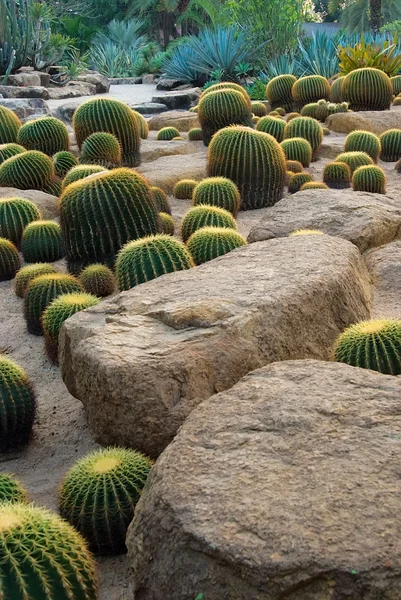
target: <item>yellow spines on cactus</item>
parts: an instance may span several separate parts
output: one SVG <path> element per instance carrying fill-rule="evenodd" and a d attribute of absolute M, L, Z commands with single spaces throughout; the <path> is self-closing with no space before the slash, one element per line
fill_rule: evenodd
<path fill-rule="evenodd" d="M 357 130 L 348 134 L 348 135 L 345 141 L 345 152 L 358 151 L 366 152 L 374 161 L 377 161 L 381 150 L 381 144 L 379 138 L 372 132 L 361 130 Z"/>
<path fill-rule="evenodd" d="M 352 186 L 355 191 L 361 191 L 373 193 L 384 194 L 386 193 L 386 177 L 384 171 L 379 167 L 375 165 L 365 165 L 367 166 L 362 166 L 356 169 L 352 177 Z"/>
<path fill-rule="evenodd" d="M 17 143 L 29 150 L 37 150 L 44 153 L 49 156 L 52 156 L 58 152 L 69 150 L 69 134 L 67 128 L 63 122 L 54 117 L 46 116 L 26 122 L 19 130 L 17 139 Z"/>
<path fill-rule="evenodd" d="M 143 115 L 138 112 L 134 110 L 133 111 L 133 112 L 138 122 L 140 131 L 140 135 L 141 139 L 147 139 L 149 134 L 149 127 L 147 122 Z"/>
<path fill-rule="evenodd" d="M 300 162 L 303 167 L 308 167 L 312 159 L 312 149 L 310 143 L 305 138 L 299 137 L 284 139 L 281 145 L 285 155 L 287 161 L 293 161 Z"/>
<path fill-rule="evenodd" d="M 195 231 L 187 241 L 187 247 L 196 265 L 199 265 L 223 255 L 235 249 L 247 244 L 246 239 L 237 231 L 231 228 L 209 227 L 204 227 Z"/>
<path fill-rule="evenodd" d="M 216 91 L 227 90 L 234 90 L 242 94 L 250 110 L 251 107 L 251 100 L 248 94 L 244 88 L 238 84 L 231 82 L 219 82 L 221 83 L 214 84 L 210 86 L 202 92 L 200 99 L 204 98 L 207 95 Z M 199 104 L 194 108 L 198 109 L 194 112 L 199 112 Z"/>
<path fill-rule="evenodd" d="M 0 144 L 3 144 L 17 142 L 18 132 L 22 125 L 21 121 L 18 117 L 13 111 L 8 108 L 4 106 L 0 106 Z"/>
<path fill-rule="evenodd" d="M 385 110 L 389 109 L 392 101 L 393 91 L 391 80 L 383 71 L 377 68 L 365 68 L 355 69 L 345 76 L 342 87 L 342 95 L 345 101 L 349 102 L 349 108 L 354 111 L 362 111 L 366 110 L 375 111 Z"/>
<path fill-rule="evenodd" d="M 29 189 L 44 190 L 54 181 L 55 177 L 54 165 L 50 157 L 39 151 L 28 151 L 12 157 L 0 164 L 0 187 L 14 187 L 20 189 Z"/>
<path fill-rule="evenodd" d="M 41 219 L 41 213 L 35 204 L 31 201 L 24 198 L 14 197 L 5 197 L 0 199 L 0 236 L 8 239 L 14 243 L 18 247 L 19 247 L 24 229 L 27 225 L 33 221 Z"/>
<path fill-rule="evenodd" d="M 203 180 L 198 184 L 194 190 L 192 200 L 194 206 L 203 205 L 216 206 L 224 209 L 231 213 L 235 218 L 240 207 L 241 199 L 237 186 L 230 180 L 224 177 L 211 177 Z"/>
<path fill-rule="evenodd" d="M 308 103 L 312 103 L 322 99 L 328 99 L 330 94 L 330 85 L 328 81 L 325 77 L 317 75 L 311 75 L 299 78 L 292 86 L 292 96 L 294 101 L 298 106 L 302 106 Z"/>
<path fill-rule="evenodd" d="M 236 124 L 252 127 L 252 119 L 250 110 L 242 94 L 236 90 L 224 89 L 208 94 L 200 99 L 198 114 L 202 130 L 204 144 L 208 146 L 213 135 L 221 129 L 227 126 Z"/>
<path fill-rule="evenodd" d="M 300 191 L 309 190 L 314 190 L 329 189 L 328 185 L 324 184 L 326 183 L 320 182 L 309 181 L 307 182 L 306 182 L 301 186 Z"/>
<path fill-rule="evenodd" d="M 359 167 L 365 165 L 373 164 L 373 160 L 366 152 L 356 151 L 351 152 L 345 152 L 340 154 L 336 157 L 335 162 L 342 162 L 347 164 L 351 170 L 351 174 Z"/>
<path fill-rule="evenodd" d="M 312 182 L 313 178 L 312 175 L 306 172 L 296 173 L 292 175 L 289 181 L 288 191 L 291 193 L 295 193 L 299 191 L 304 184 L 308 182 Z"/>
<path fill-rule="evenodd" d="M 262 117 L 267 115 L 267 110 L 266 105 L 262 102 L 258 101 L 254 101 L 252 102 L 251 103 L 251 111 L 254 115 L 258 117 Z"/>
<path fill-rule="evenodd" d="M 84 164 L 80 164 L 71 168 L 67 173 L 64 178 L 62 184 L 62 189 L 66 188 L 70 184 L 85 178 L 96 173 L 103 173 L 105 170 L 105 168 L 99 165 L 90 164 L 88 165 Z"/>
<path fill-rule="evenodd" d="M 27 503 L 28 495 L 26 491 L 20 482 L 20 481 L 11 475 L 5 474 L 0 474 L 0 505 L 5 502 L 16 503 Z"/>
<path fill-rule="evenodd" d="M 261 117 L 256 126 L 256 130 L 272 135 L 278 142 L 282 142 L 284 138 L 284 132 L 286 124 L 283 120 L 271 116 Z"/>
<path fill-rule="evenodd" d="M 310 143 L 312 150 L 312 160 L 315 159 L 318 151 L 323 139 L 323 134 L 321 126 L 316 119 L 309 117 L 298 117 L 286 124 L 284 132 L 284 139 L 295 138 L 304 138 Z"/>
<path fill-rule="evenodd" d="M 381 134 L 380 139 L 381 150 L 380 157 L 382 161 L 389 162 L 394 162 L 398 161 L 401 157 L 401 129 L 390 129 Z"/>
<path fill-rule="evenodd" d="M 159 130 L 157 134 L 156 140 L 159 141 L 171 141 L 175 138 L 180 136 L 179 131 L 177 128 L 170 126 L 166 127 L 164 127 Z"/>
<path fill-rule="evenodd" d="M 198 183 L 196 180 L 190 179 L 182 179 L 175 184 L 173 194 L 178 199 L 192 199 L 193 191 Z"/>
<path fill-rule="evenodd" d="M 56 273 L 54 266 L 49 263 L 34 263 L 25 266 L 18 270 L 16 274 L 15 281 L 15 292 L 18 297 L 23 298 L 27 287 L 32 279 L 40 275 Z"/>
<path fill-rule="evenodd" d="M 0 282 L 8 280 L 13 279 L 20 268 L 20 260 L 17 248 L 11 241 L 5 238 L 0 238 Z"/>
<path fill-rule="evenodd" d="M 27 150 L 20 145 L 16 143 L 7 143 L 5 144 L 1 144 L 0 147 L 0 164 L 9 158 L 16 155 L 25 152 Z"/>
<path fill-rule="evenodd" d="M 337 189 L 342 189 L 349 188 L 351 183 L 351 169 L 347 163 L 336 160 L 336 161 L 327 163 L 324 168 L 323 175 L 323 180 L 330 188 Z"/>
<path fill-rule="evenodd" d="M 99 263 L 90 265 L 83 270 L 79 276 L 78 279 L 87 293 L 100 298 L 108 296 L 112 294 L 116 287 L 116 280 L 112 270 L 102 264 Z"/>
<path fill-rule="evenodd" d="M 272 109 L 279 107 L 283 107 L 287 110 L 291 110 L 293 104 L 292 91 L 292 87 L 296 81 L 296 76 L 289 74 L 285 74 L 274 77 L 270 80 L 266 87 L 266 96 L 271 105 Z"/>

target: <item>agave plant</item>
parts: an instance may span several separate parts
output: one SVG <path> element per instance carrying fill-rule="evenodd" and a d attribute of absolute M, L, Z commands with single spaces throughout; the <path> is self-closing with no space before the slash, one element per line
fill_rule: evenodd
<path fill-rule="evenodd" d="M 196 64 L 197 55 L 194 49 L 187 43 L 183 42 L 175 47 L 170 56 L 165 59 L 162 68 L 164 75 L 169 78 L 176 79 L 187 82 L 192 82 L 205 83 L 206 78 L 198 68 L 192 65 Z"/>
<path fill-rule="evenodd" d="M 112 42 L 118 46 L 127 50 L 131 48 L 139 48 L 144 46 L 147 40 L 146 35 L 141 35 L 144 28 L 144 21 L 137 19 L 132 19 L 125 21 L 113 19 L 107 26 L 106 32 L 97 34 L 94 39 L 94 44 L 98 43 L 103 44 L 108 42 Z"/>
<path fill-rule="evenodd" d="M 306 41 L 298 39 L 298 55 L 296 61 L 298 72 L 304 75 L 319 75 L 329 79 L 338 73 L 339 63 L 336 45 L 332 37 L 328 36 L 326 32 L 316 32 Z"/>
<path fill-rule="evenodd" d="M 102 74 L 110 78 L 117 77 L 126 77 L 135 76 L 135 65 L 140 57 L 140 53 L 137 48 L 125 49 L 120 48 L 116 43 L 109 42 L 92 46 L 90 57 L 90 64 L 98 71 Z"/>
<path fill-rule="evenodd" d="M 273 78 L 280 75 L 287 74 L 292 74 L 296 76 L 302 76 L 304 73 L 301 68 L 299 64 L 295 59 L 293 55 L 289 54 L 283 54 L 276 57 L 270 60 L 266 68 L 261 72 L 259 76 L 262 82 L 267 83 Z"/>

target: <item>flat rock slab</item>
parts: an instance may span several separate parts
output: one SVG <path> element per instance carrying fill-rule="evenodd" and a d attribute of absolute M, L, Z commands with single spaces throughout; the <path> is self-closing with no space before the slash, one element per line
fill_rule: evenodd
<path fill-rule="evenodd" d="M 87 312 L 77 314 L 66 322 L 60 341 L 60 362 L 62 375 L 69 391 L 84 403 L 90 427 L 100 443 L 132 446 L 156 457 L 171 440 L 192 409 L 204 399 L 235 384 L 246 373 L 270 362 L 295 358 L 327 358 L 337 335 L 348 325 L 369 316 L 370 286 L 368 273 L 358 250 L 350 242 L 326 236 L 302 236 L 246 246 L 191 270 L 166 275 L 123 293 Z"/>
<path fill-rule="evenodd" d="M 189 142 L 188 140 L 178 141 L 158 141 L 154 139 L 149 139 L 145 140 L 141 140 L 140 154 L 142 163 L 148 163 L 165 156 L 172 156 L 199 153 L 197 154 L 202 154 L 202 169 L 204 168 L 205 164 L 206 153 L 204 151 L 204 147 L 202 142 Z"/>
<path fill-rule="evenodd" d="M 175 439 L 158 460 L 143 491 L 127 536 L 129 558 L 134 571 L 135 600 L 164 600 L 167 590 L 174 590 L 174 600 L 202 598 L 214 600 L 397 600 L 401 595 L 401 542 L 398 521 L 401 508 L 401 485 L 399 459 L 401 448 L 401 379 L 336 363 L 305 360 L 276 363 L 249 374 L 230 390 L 206 400 L 191 414 Z"/>
<path fill-rule="evenodd" d="M 14 111 L 21 120 L 24 120 L 34 115 L 41 116 L 46 116 L 51 112 L 46 101 L 40 98 L 5 98 L 0 100 L 0 106 L 4 106 Z"/>
<path fill-rule="evenodd" d="M 344 133 L 349 133 L 355 130 L 367 130 L 379 135 L 389 129 L 396 128 L 401 129 L 401 110 L 390 110 L 388 111 L 367 111 L 343 113 L 339 113 L 331 115 L 327 118 L 326 123 L 327 127 L 335 132 Z"/>
<path fill-rule="evenodd" d="M 137 112 L 143 115 L 148 115 L 157 114 L 168 111 L 167 105 L 159 103 L 149 102 L 137 105 L 139 104 L 130 104 L 131 108 Z"/>
<path fill-rule="evenodd" d="M 54 219 L 59 216 L 58 205 L 58 199 L 57 197 L 42 191 L 34 190 L 22 190 L 10 187 L 0 187 L 0 198 L 7 197 L 15 197 L 28 199 L 35 203 L 41 212 L 44 219 Z"/>
<path fill-rule="evenodd" d="M 191 104 L 197 101 L 202 91 L 198 88 L 191 88 L 184 90 L 176 90 L 171 92 L 167 92 L 155 94 L 152 98 L 152 102 L 157 103 L 165 104 L 169 110 L 172 110 L 188 108 L 192 105 Z"/>
<path fill-rule="evenodd" d="M 189 178 L 199 181 L 206 177 L 206 149 L 199 152 L 199 146 L 196 148 L 198 151 L 194 153 L 179 154 L 178 151 L 183 148 L 182 142 L 178 141 L 171 141 L 171 155 L 161 157 L 151 162 L 147 162 L 136 169 L 145 176 L 152 185 L 160 187 L 170 194 L 172 193 L 175 185 L 180 179 Z"/>
<path fill-rule="evenodd" d="M 401 285 L 401 241 L 397 241 L 373 250 L 372 250 L 365 255 L 365 260 L 372 277 L 372 282 L 374 286 L 374 312 L 378 317 L 401 318 L 401 307 L 400 303 Z"/>
<path fill-rule="evenodd" d="M 363 252 L 370 248 L 382 245 L 401 237 L 401 205 L 385 195 L 356 192 L 349 190 L 325 190 L 303 191 L 282 200 L 268 210 L 265 217 L 252 229 L 248 237 L 248 242 L 253 242 L 286 236 L 297 229 L 318 229 L 329 235 L 341 237 L 352 242 Z"/>
<path fill-rule="evenodd" d="M 177 128 L 181 132 L 186 132 L 193 128 L 201 127 L 199 121 L 197 114 L 189 111 L 183 111 L 175 110 L 163 113 L 154 117 L 149 120 L 148 124 L 151 131 L 159 131 L 162 127 L 172 126 Z"/>
<path fill-rule="evenodd" d="M 40 85 L 36 86 L 32 86 L 18 87 L 14 86 L 0 85 L 0 94 L 5 98 L 39 98 L 47 101 L 50 97 L 48 89 Z"/>

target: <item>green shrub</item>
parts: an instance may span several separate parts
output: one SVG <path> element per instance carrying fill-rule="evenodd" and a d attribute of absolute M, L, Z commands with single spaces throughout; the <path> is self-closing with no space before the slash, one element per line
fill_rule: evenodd
<path fill-rule="evenodd" d="M 232 250 L 247 244 L 246 239 L 237 231 L 233 229 L 222 227 L 204 227 L 195 231 L 191 236 L 187 242 L 188 249 L 196 265 L 201 264 L 228 253 Z"/>
<path fill-rule="evenodd" d="M 342 89 L 342 96 L 349 104 L 350 109 L 354 111 L 362 111 L 367 110 L 372 111 L 389 109 L 391 104 L 393 91 L 390 79 L 383 71 L 373 68 L 357 69 L 348 74 L 344 79 Z"/>
<path fill-rule="evenodd" d="M 237 229 L 236 221 L 231 213 L 224 209 L 206 205 L 192 207 L 184 216 L 181 225 L 181 237 L 185 243 L 195 231 L 204 227 L 212 227 Z"/>
<path fill-rule="evenodd" d="M 6 107 L 0 105 L 0 144 L 13 143 L 17 141 L 18 132 L 22 125 L 20 120 L 14 112 Z"/>
<path fill-rule="evenodd" d="M 52 156 L 58 152 L 69 150 L 69 136 L 67 128 L 62 121 L 54 117 L 42 117 L 28 122 L 22 125 L 18 132 L 17 143 L 21 145 L 28 150 L 36 150 L 42 152 L 48 156 Z"/>
<path fill-rule="evenodd" d="M 24 230 L 22 237 L 21 249 L 25 262 L 29 263 L 52 262 L 59 261 L 64 255 L 64 250 L 61 229 L 60 225 L 54 221 L 48 220 L 39 220 L 31 222 Z"/>
<path fill-rule="evenodd" d="M 202 130 L 201 128 L 193 128 L 189 130 L 188 135 L 188 140 L 191 141 L 203 141 L 203 137 Z"/>
<path fill-rule="evenodd" d="M 256 116 L 261 117 L 266 116 L 267 112 L 267 110 L 266 106 L 263 102 L 253 101 L 255 102 L 251 102 L 251 112 Z"/>
<path fill-rule="evenodd" d="M 379 167 L 375 165 L 368 165 L 357 168 L 352 177 L 352 186 L 355 191 L 361 191 L 373 193 L 384 194 L 386 193 L 386 177 L 384 171 Z"/>
<path fill-rule="evenodd" d="M 12 187 L 20 189 L 29 189 L 44 190 L 54 180 L 55 176 L 54 168 L 52 160 L 44 153 L 37 151 L 28 151 L 9 158 L 0 165 L 0 187 Z"/>
<path fill-rule="evenodd" d="M 272 109 L 279 107 L 282 107 L 289 111 L 291 110 L 293 105 L 292 88 L 297 79 L 294 75 L 285 74 L 283 75 L 279 75 L 271 79 L 266 88 L 266 96 L 271 105 Z"/>
<path fill-rule="evenodd" d="M 284 132 L 284 139 L 295 138 L 304 138 L 310 143 L 312 150 L 312 161 L 316 156 L 323 139 L 323 134 L 321 126 L 315 119 L 308 117 L 297 117 L 299 118 L 292 119 L 291 122 L 286 124 Z"/>
<path fill-rule="evenodd" d="M 292 91 L 292 96 L 295 103 L 299 106 L 303 106 L 306 104 L 316 102 L 321 99 L 328 99 L 330 94 L 330 85 L 327 79 L 319 75 L 312 75 L 308 76 L 302 77 L 293 84 Z"/>
<path fill-rule="evenodd" d="M 348 152 L 361 151 L 366 153 L 376 162 L 379 156 L 381 150 L 381 146 L 379 138 L 375 134 L 368 131 L 361 130 L 357 130 L 349 133 L 345 141 L 345 151 Z"/>
<path fill-rule="evenodd" d="M 343 101 L 342 94 L 342 87 L 344 78 L 342 77 L 338 77 L 338 78 L 334 80 L 331 84 L 330 96 L 329 97 L 330 101 L 333 102 L 338 103 Z"/>
<path fill-rule="evenodd" d="M 83 142 L 81 151 L 80 160 L 83 164 L 97 164 L 106 168 L 111 168 L 120 166 L 122 157 L 120 144 L 117 138 L 113 134 L 102 132 L 96 132 L 87 137 Z"/>
<path fill-rule="evenodd" d="M 82 164 L 74 167 L 69 170 L 64 179 L 62 183 L 62 189 L 64 189 L 69 185 L 96 173 L 102 173 L 106 170 L 104 168 L 98 165 L 86 165 Z"/>
<path fill-rule="evenodd" d="M 133 111 L 133 112 L 138 122 L 140 131 L 140 135 L 141 139 L 147 139 L 149 134 L 149 127 L 147 122 L 143 115 L 134 110 Z"/>
<path fill-rule="evenodd" d="M 312 149 L 310 144 L 305 138 L 299 137 L 295 137 L 297 138 L 284 139 L 281 145 L 285 155 L 287 161 L 296 161 L 301 163 L 303 167 L 308 167 L 312 159 Z"/>
<path fill-rule="evenodd" d="M 157 209 L 157 212 L 163 212 L 171 215 L 171 208 L 168 199 L 167 194 L 160 188 L 155 186 L 151 186 L 152 197 Z"/>
<path fill-rule="evenodd" d="M 19 248 L 23 231 L 28 224 L 36 220 L 41 219 L 41 214 L 36 205 L 31 201 L 23 198 L 13 197 L 0 198 L 0 236 L 8 239 L 14 243 Z"/>
<path fill-rule="evenodd" d="M 301 162 L 296 160 L 287 160 L 286 163 L 286 170 L 294 173 L 299 173 L 303 172 L 303 166 Z"/>
<path fill-rule="evenodd" d="M 339 162 L 336 158 L 336 161 L 327 163 L 324 168 L 323 175 L 323 180 L 330 188 L 337 189 L 342 189 L 349 188 L 351 184 L 351 170 L 349 165 L 344 162 Z"/>
<path fill-rule="evenodd" d="M 56 153 L 53 157 L 53 161 L 55 173 L 57 177 L 63 179 L 70 170 L 78 164 L 78 160 L 76 158 L 71 152 L 67 151 L 61 151 Z"/>
<path fill-rule="evenodd" d="M 5 238 L 0 238 L 0 282 L 8 280 L 13 279 L 20 267 L 20 260 L 17 248 L 11 241 Z"/>
<path fill-rule="evenodd" d="M 300 173 L 296 173 L 292 175 L 289 181 L 288 191 L 292 194 L 298 192 L 304 184 L 308 182 L 312 182 L 313 178 L 312 175 L 306 172 L 302 172 Z"/>
<path fill-rule="evenodd" d="M 173 236 L 175 232 L 175 226 L 174 221 L 170 214 L 164 212 L 160 212 L 159 214 L 159 218 L 161 222 L 161 225 L 162 233 Z"/>
<path fill-rule="evenodd" d="M 256 130 L 272 135 L 278 142 L 282 142 L 284 138 L 284 132 L 286 125 L 284 121 L 275 117 L 268 116 L 260 118 L 256 126 Z"/>
<path fill-rule="evenodd" d="M 27 493 L 23 486 L 17 479 L 10 475 L 0 473 L 0 505 L 5 502 L 14 503 L 27 503 Z"/>
<path fill-rule="evenodd" d="M 9 158 L 13 156 L 15 156 L 24 152 L 26 152 L 26 149 L 16 143 L 8 143 L 0 145 L 0 164 L 2 163 Z"/>
<path fill-rule="evenodd" d="M 14 285 L 15 285 L 15 292 L 18 297 L 23 298 L 27 287 L 32 279 L 40 275 L 56 273 L 56 270 L 53 265 L 46 263 L 33 263 L 35 264 L 30 264 L 23 267 L 16 273 Z"/>
<path fill-rule="evenodd" d="M 306 182 L 301 186 L 300 191 L 308 190 L 313 189 L 311 190 L 324 189 L 329 189 L 328 185 L 322 182 L 318 182 L 311 181 L 307 182 Z"/>
<path fill-rule="evenodd" d="M 242 94 L 234 90 L 225 89 L 208 94 L 200 100 L 198 113 L 203 135 L 203 142 L 207 147 L 210 143 L 211 139 L 214 134 L 221 129 L 227 126 L 237 124 L 252 127 L 252 120 L 250 110 Z"/>
<path fill-rule="evenodd" d="M 203 180 L 195 187 L 193 194 L 193 205 L 207 205 L 214 206 L 225 209 L 235 217 L 237 214 L 240 207 L 241 198 L 237 187 L 232 181 L 224 177 L 211 177 Z"/>
<path fill-rule="evenodd" d="M 176 183 L 173 193 L 177 199 L 192 199 L 193 192 L 198 182 L 192 179 L 183 179 Z"/>
<path fill-rule="evenodd" d="M 91 264 L 82 271 L 78 278 L 79 281 L 87 293 L 100 298 L 108 296 L 112 294 L 116 287 L 116 280 L 112 271 L 104 265 L 99 263 L 97 264 Z"/>
<path fill-rule="evenodd" d="M 401 129 L 390 129 L 383 133 L 380 137 L 381 150 L 380 157 L 382 161 L 389 162 L 394 162 L 398 161 L 401 157 Z"/>
<path fill-rule="evenodd" d="M 357 151 L 359 152 L 345 152 L 340 154 L 336 157 L 335 162 L 341 162 L 346 163 L 349 167 L 351 171 L 351 176 L 358 167 L 366 165 L 373 164 L 372 158 L 365 152 Z"/>
<path fill-rule="evenodd" d="M 158 131 L 156 139 L 158 140 L 156 141 L 170 141 L 174 139 L 175 137 L 179 137 L 179 131 L 174 127 L 164 127 Z"/>

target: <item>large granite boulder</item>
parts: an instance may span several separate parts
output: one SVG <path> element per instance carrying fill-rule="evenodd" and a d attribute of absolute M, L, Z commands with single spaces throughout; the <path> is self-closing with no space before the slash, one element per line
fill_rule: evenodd
<path fill-rule="evenodd" d="M 53 219 L 57 218 L 59 214 L 58 205 L 58 199 L 57 197 L 39 190 L 22 190 L 10 187 L 0 187 L 0 198 L 7 197 L 16 197 L 28 199 L 35 203 L 41 212 L 44 219 Z"/>
<path fill-rule="evenodd" d="M 401 579 L 401 547 L 397 524 L 401 508 L 399 455 L 401 450 L 401 379 L 336 363 L 302 360 L 276 363 L 249 374 L 230 390 L 205 400 L 189 417 L 173 442 L 157 461 L 139 501 L 127 537 L 128 555 L 134 571 L 135 600 L 164 600 L 167 590 L 173 590 L 171 597 L 177 600 L 201 598 L 215 600 L 394 600 L 400 597 Z"/>
<path fill-rule="evenodd" d="M 368 268 L 371 273 L 374 286 L 374 294 L 375 300 L 374 304 L 378 307 L 377 313 L 377 317 L 401 318 L 401 307 L 400 303 L 401 287 L 401 240 L 400 240 L 372 250 L 365 255 L 365 260 Z"/>
<path fill-rule="evenodd" d="M 197 143 L 196 152 L 192 153 L 179 154 L 180 149 L 184 147 L 183 143 L 178 141 L 170 141 L 172 154 L 163 156 L 155 160 L 143 164 L 136 169 L 145 176 L 152 185 L 160 187 L 168 193 L 172 194 L 175 184 L 180 180 L 186 178 L 194 179 L 198 181 L 206 177 L 206 154 L 205 149 L 200 150 Z M 161 148 L 165 148 L 163 141 Z M 186 149 L 188 142 L 185 142 Z M 175 149 L 173 145 L 177 145 Z"/>
<path fill-rule="evenodd" d="M 368 273 L 358 250 L 350 242 L 326 236 L 302 236 L 246 246 L 196 268 L 163 276 L 117 296 L 87 312 L 76 315 L 66 322 L 60 340 L 60 363 L 63 378 L 70 392 L 84 403 L 90 427 L 100 443 L 132 446 L 156 457 L 172 439 L 187 416 L 202 400 L 233 385 L 248 372 L 273 361 L 309 357 L 327 358 L 336 337 L 347 325 L 369 316 L 370 286 Z"/>
<path fill-rule="evenodd" d="M 385 131 L 394 128 L 401 129 L 401 111 L 397 110 L 391 110 L 387 111 L 365 111 L 359 112 L 337 113 L 329 116 L 326 121 L 327 126 L 333 131 L 341 133 L 349 133 L 355 130 L 367 130 L 379 135 Z"/>
<path fill-rule="evenodd" d="M 181 132 L 186 132 L 193 128 L 200 127 L 199 120 L 197 114 L 189 111 L 185 111 L 173 110 L 174 111 L 169 111 L 151 118 L 148 123 L 150 131 L 157 131 L 164 127 L 171 126 L 176 127 Z"/>
<path fill-rule="evenodd" d="M 184 90 L 176 90 L 171 92 L 159 93 L 155 94 L 152 98 L 152 102 L 165 104 L 169 110 L 184 109 L 189 108 L 192 104 L 198 100 L 201 93 L 201 90 L 198 88 L 192 88 Z"/>
<path fill-rule="evenodd" d="M 109 79 L 105 76 L 96 71 L 89 71 L 77 77 L 77 81 L 85 82 L 95 86 L 97 94 L 101 94 L 108 93 L 110 88 L 110 84 Z"/>
<path fill-rule="evenodd" d="M 0 93 L 3 98 L 30 98 L 37 98 L 47 100 L 50 98 L 49 90 L 46 88 L 40 85 L 34 87 L 32 86 L 20 87 L 9 85 L 0 85 Z"/>
<path fill-rule="evenodd" d="M 21 99 L 15 98 L 5 98 L 0 100 L 0 106 L 5 106 L 14 111 L 21 120 L 25 120 L 33 116 L 45 116 L 50 113 L 49 106 L 45 100 L 38 98 Z"/>
<path fill-rule="evenodd" d="M 253 227 L 248 237 L 248 242 L 253 242 L 286 236 L 293 231 L 299 229 L 318 229 L 329 235 L 341 237 L 354 243 L 363 252 L 370 248 L 382 245 L 401 237 L 401 206 L 395 200 L 380 194 L 373 194 L 362 192 L 356 192 L 349 190 L 305 190 L 282 200 L 266 211 L 266 215 L 257 225 Z"/>

